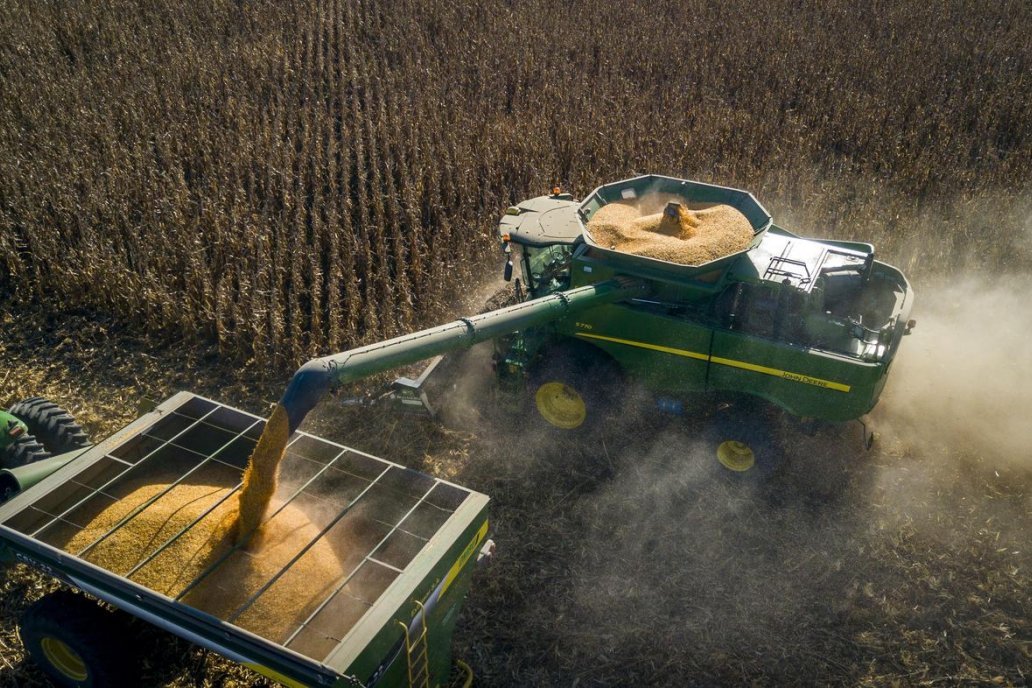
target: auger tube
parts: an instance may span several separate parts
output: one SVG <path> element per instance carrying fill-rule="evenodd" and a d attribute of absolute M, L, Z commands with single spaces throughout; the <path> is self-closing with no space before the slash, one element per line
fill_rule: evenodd
<path fill-rule="evenodd" d="M 397 367 L 420 361 L 436 355 L 464 348 L 520 330 L 558 320 L 592 307 L 641 295 L 647 291 L 647 285 L 642 282 L 619 277 L 604 282 L 557 293 L 494 311 L 457 320 L 453 322 L 345 352 L 311 360 L 295 373 L 279 403 L 287 413 L 290 433 L 297 429 L 307 414 L 330 389 Z"/>

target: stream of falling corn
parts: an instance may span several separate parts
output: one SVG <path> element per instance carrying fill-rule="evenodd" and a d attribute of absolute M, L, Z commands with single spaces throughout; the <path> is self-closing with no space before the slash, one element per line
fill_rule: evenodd
<path fill-rule="evenodd" d="M 277 404 L 265 427 L 251 456 L 243 477 L 243 484 L 239 497 L 238 516 L 234 532 L 234 539 L 237 544 L 245 542 L 257 529 L 276 490 L 280 463 L 284 455 L 290 433 L 288 413 L 281 404 Z"/>

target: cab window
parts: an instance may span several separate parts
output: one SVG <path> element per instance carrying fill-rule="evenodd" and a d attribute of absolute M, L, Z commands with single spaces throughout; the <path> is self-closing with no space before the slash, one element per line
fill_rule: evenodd
<path fill-rule="evenodd" d="M 532 296 L 541 296 L 568 288 L 570 281 L 570 262 L 572 254 L 572 245 L 558 244 L 544 247 L 523 246 L 525 276 Z"/>

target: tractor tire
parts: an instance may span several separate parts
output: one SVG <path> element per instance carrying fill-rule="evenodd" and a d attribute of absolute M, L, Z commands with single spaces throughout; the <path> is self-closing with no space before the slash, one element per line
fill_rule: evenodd
<path fill-rule="evenodd" d="M 623 376 L 616 362 L 594 347 L 576 342 L 565 342 L 543 351 L 541 361 L 530 369 L 527 389 L 531 406 L 530 412 L 544 428 L 570 434 L 590 434 L 602 427 L 619 407 L 620 393 L 624 386 Z"/>
<path fill-rule="evenodd" d="M 69 590 L 59 590 L 40 599 L 23 613 L 19 625 L 19 634 L 26 651 L 56 686 L 72 688 L 95 688 L 139 685 L 138 676 L 139 664 L 128 622 L 129 617 L 120 612 L 110 611 L 82 595 Z"/>
<path fill-rule="evenodd" d="M 31 464 L 50 457 L 51 455 L 41 443 L 31 434 L 25 433 L 4 449 L 0 454 L 0 468 L 12 469 Z"/>
<path fill-rule="evenodd" d="M 8 411 L 23 421 L 28 427 L 29 431 L 51 454 L 56 455 L 72 451 L 89 446 L 90 442 L 86 433 L 70 413 L 56 404 L 42 397 L 34 397 L 16 403 Z"/>

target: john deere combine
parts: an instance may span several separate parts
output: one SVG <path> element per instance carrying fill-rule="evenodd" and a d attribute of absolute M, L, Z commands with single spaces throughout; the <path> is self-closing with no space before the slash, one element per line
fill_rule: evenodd
<path fill-rule="evenodd" d="M 500 237 L 508 257 L 504 276 L 510 280 L 519 266 L 514 305 L 368 346 L 310 361 L 295 373 L 273 415 L 276 437 L 267 432 L 257 449 L 272 457 L 327 391 L 374 374 L 488 341 L 495 341 L 495 370 L 507 386 L 528 391 L 543 420 L 566 431 L 580 428 L 612 398 L 613 387 L 630 378 L 661 394 L 684 397 L 706 391 L 741 393 L 763 398 L 799 417 L 830 421 L 855 420 L 875 406 L 903 335 L 911 329 L 912 294 L 907 280 L 896 268 L 875 260 L 873 245 L 856 242 L 802 239 L 779 227 L 749 192 L 650 174 L 597 188 L 582 203 L 559 191 L 508 208 L 500 224 Z M 741 247 L 693 264 L 663 260 L 600 244 L 592 236 L 592 218 L 612 203 L 630 208 L 660 199 L 665 202 L 664 216 L 685 217 L 687 208 L 728 208 L 747 227 Z M 722 464 L 734 470 L 746 470 L 754 464 L 752 449 L 733 437 L 717 449 Z M 420 393 L 418 386 L 406 385 L 398 393 L 411 399 Z"/>
<path fill-rule="evenodd" d="M 914 298 L 909 284 L 898 269 L 874 259 L 874 246 L 861 242 L 803 239 L 772 223 L 770 215 L 749 192 L 652 174 L 598 187 L 581 203 L 558 191 L 508 208 L 498 227 L 506 258 L 505 279 L 515 281 L 511 306 L 307 363 L 296 373 L 281 402 L 294 430 L 325 391 L 372 374 L 492 340 L 495 344 L 495 369 L 504 387 L 527 391 L 542 419 L 559 428 L 573 430 L 592 420 L 593 407 L 605 403 L 617 385 L 636 380 L 663 397 L 682 400 L 710 390 L 758 396 L 801 418 L 829 421 L 853 421 L 875 406 L 901 339 L 915 324 L 908 319 Z M 746 246 L 699 264 L 686 264 L 639 255 L 598 243 L 591 234 L 591 219 L 609 204 L 631 205 L 650 197 L 663 198 L 669 206 L 709 207 L 730 206 L 749 223 Z M 394 391 L 411 401 L 419 397 L 419 385 L 403 378 Z"/>
<path fill-rule="evenodd" d="M 525 330 L 500 340 L 497 357 L 500 375 L 538 381 L 534 399 L 542 416 L 560 427 L 576 427 L 589 417 L 593 389 L 610 386 L 618 376 L 640 381 L 658 394 L 679 398 L 706 391 L 738 392 L 762 397 L 799 417 L 836 421 L 854 420 L 874 408 L 901 339 L 911 329 L 912 290 L 898 269 L 874 259 L 874 246 L 857 242 L 803 239 L 772 223 L 770 215 L 749 192 L 651 174 L 599 187 L 580 202 L 560 193 L 534 198 L 508 209 L 498 228 L 508 256 L 507 277 L 518 267 L 517 295 L 527 302 L 616 279 L 634 280 L 641 291 L 617 302 L 601 303 L 542 328 Z M 592 218 L 609 204 L 633 204 L 652 195 L 697 207 L 727 205 L 738 210 L 752 226 L 752 238 L 743 249 L 700 264 L 689 265 L 632 254 L 596 242 L 590 230 Z M 559 381 L 532 374 L 536 366 L 549 366 L 557 351 L 578 358 L 580 370 L 608 371 L 576 380 L 568 371 Z"/>

